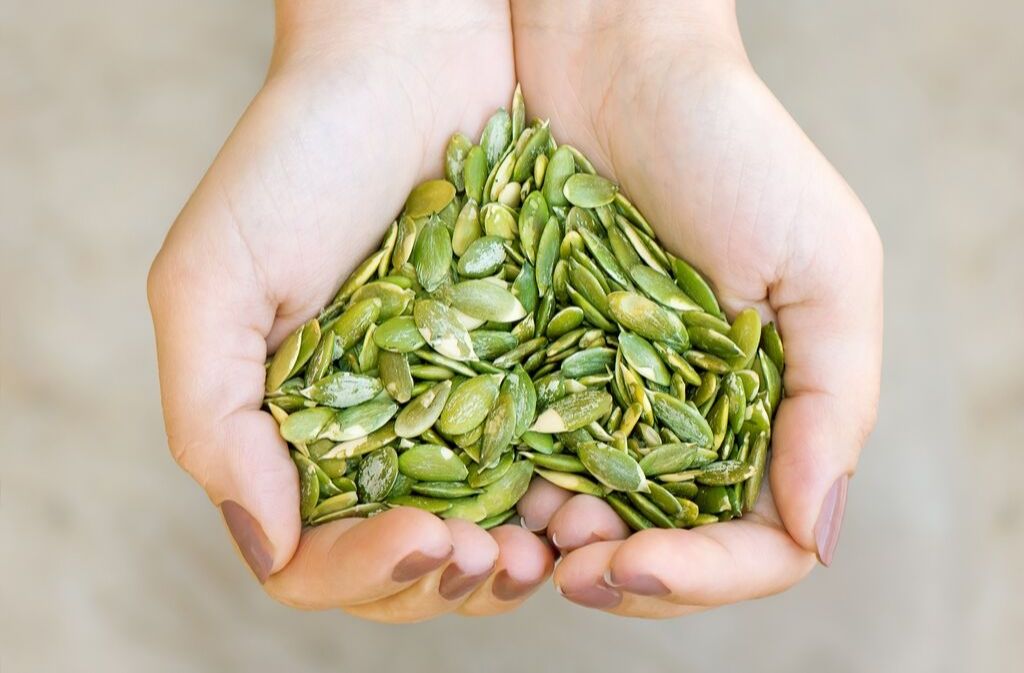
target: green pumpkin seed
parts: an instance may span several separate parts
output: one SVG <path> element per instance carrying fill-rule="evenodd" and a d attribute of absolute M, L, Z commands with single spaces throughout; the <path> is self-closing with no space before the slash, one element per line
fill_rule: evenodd
<path fill-rule="evenodd" d="M 695 408 L 668 395 L 656 392 L 650 397 L 655 416 L 669 429 L 685 442 L 692 442 L 702 447 L 710 447 L 713 442 L 713 433 L 708 423 Z"/>
<path fill-rule="evenodd" d="M 678 285 L 686 294 L 691 299 L 705 311 L 713 315 L 721 315 L 721 311 L 713 291 L 708 283 L 693 267 L 683 260 L 676 258 L 672 258 L 672 270 Z"/>
<path fill-rule="evenodd" d="M 373 331 L 373 342 L 380 348 L 384 350 L 399 353 L 410 353 L 423 347 L 426 343 L 419 331 L 413 316 L 398 316 L 384 322 Z"/>
<path fill-rule="evenodd" d="M 486 510 L 476 497 L 464 497 L 452 499 L 452 506 L 447 510 L 441 513 L 440 516 L 445 519 L 460 519 L 475 523 L 482 522 L 487 519 Z"/>
<path fill-rule="evenodd" d="M 492 516 L 509 509 L 513 508 L 526 492 L 529 486 L 533 471 L 533 465 L 528 461 L 517 461 L 503 474 L 501 478 L 484 488 L 477 500 L 484 508 L 487 516 Z"/>
<path fill-rule="evenodd" d="M 321 379 L 311 386 L 302 391 L 303 395 L 321 405 L 338 408 L 345 408 L 355 406 L 367 402 L 377 396 L 384 387 L 379 378 L 345 372 L 338 372 L 330 376 Z"/>
<path fill-rule="evenodd" d="M 595 443 L 582 444 L 577 450 L 578 457 L 590 473 L 600 482 L 612 490 L 623 491 L 647 491 L 645 475 L 637 462 L 626 453 Z"/>
<path fill-rule="evenodd" d="M 693 500 L 702 513 L 717 514 L 731 509 L 731 505 L 726 487 L 719 485 L 712 486 L 703 486 L 699 488 Z"/>
<path fill-rule="evenodd" d="M 649 297 L 663 306 L 680 312 L 701 311 L 700 307 L 695 303 L 668 277 L 646 266 L 637 265 L 630 268 L 630 275 L 638 287 Z"/>
<path fill-rule="evenodd" d="M 414 317 L 417 327 L 425 341 L 440 354 L 458 361 L 477 360 L 468 332 L 451 309 L 438 301 L 425 299 L 416 301 L 414 305 Z"/>
<path fill-rule="evenodd" d="M 458 482 L 415 482 L 412 487 L 413 492 L 430 497 L 454 499 L 465 498 L 483 493 L 483 489 L 473 488 L 464 483 Z"/>
<path fill-rule="evenodd" d="M 483 423 L 498 397 L 501 377 L 497 375 L 479 375 L 460 385 L 450 394 L 437 423 L 438 430 L 447 435 L 457 435 L 465 433 Z"/>
<path fill-rule="evenodd" d="M 761 378 L 764 383 L 764 390 L 769 411 L 773 413 L 777 408 L 782 396 L 782 381 L 779 371 L 771 357 L 761 350 L 758 359 L 758 363 L 761 373 Z"/>
<path fill-rule="evenodd" d="M 515 336 L 509 332 L 494 330 L 475 330 L 469 334 L 474 351 L 481 360 L 492 360 L 517 346 L 518 342 Z"/>
<path fill-rule="evenodd" d="M 453 230 L 451 240 L 451 246 L 454 254 L 459 257 L 463 256 L 471 244 L 482 236 L 479 208 L 477 202 L 472 199 L 468 199 L 460 211 Z"/>
<path fill-rule="evenodd" d="M 512 139 L 512 119 L 506 110 L 500 108 L 488 120 L 482 132 L 479 145 L 484 149 L 488 166 L 494 166 L 502 155 Z"/>
<path fill-rule="evenodd" d="M 534 432 L 547 433 L 561 433 L 582 428 L 597 420 L 610 412 L 613 401 L 611 396 L 607 392 L 586 390 L 588 391 L 567 395 L 555 401 L 540 414 L 530 430 Z"/>
<path fill-rule="evenodd" d="M 487 467 L 480 463 L 471 461 L 468 467 L 468 474 L 467 481 L 468 485 L 474 488 L 484 488 L 498 481 L 508 470 L 511 466 L 515 457 L 514 452 L 509 451 L 502 454 L 497 463 L 493 466 Z"/>
<path fill-rule="evenodd" d="M 611 507 L 632 530 L 637 531 L 648 529 L 654 527 L 653 523 L 634 508 L 621 497 L 615 494 L 609 494 L 606 499 Z"/>
<path fill-rule="evenodd" d="M 468 470 L 452 450 L 446 447 L 429 444 L 420 444 L 405 451 L 398 457 L 398 464 L 400 472 L 413 480 L 445 482 L 457 482 L 465 480 L 468 475 Z"/>
<path fill-rule="evenodd" d="M 609 309 L 613 317 L 623 326 L 639 335 L 652 340 L 661 341 L 678 350 L 688 348 L 688 338 L 686 330 L 679 318 L 656 303 L 636 293 L 617 291 L 608 296 Z"/>
<path fill-rule="evenodd" d="M 320 497 L 320 488 L 315 466 L 311 463 L 299 466 L 300 500 L 300 516 L 303 521 L 308 520 L 314 512 Z"/>
<path fill-rule="evenodd" d="M 510 509 L 493 516 L 487 517 L 478 521 L 477 525 L 484 530 L 489 530 L 506 522 L 516 514 L 516 509 Z"/>
<path fill-rule="evenodd" d="M 535 471 L 540 477 L 560 488 L 573 492 L 602 497 L 608 493 L 607 489 L 590 479 L 580 474 L 549 470 L 536 467 Z"/>
<path fill-rule="evenodd" d="M 672 443 L 670 444 L 662 444 L 640 459 L 639 464 L 645 475 L 650 477 L 677 472 L 688 469 L 698 461 L 698 448 L 695 444 L 683 443 Z"/>
<path fill-rule="evenodd" d="M 319 438 L 322 432 L 335 417 L 335 410 L 324 407 L 303 409 L 290 414 L 280 428 L 281 436 L 287 441 L 293 443 L 306 443 Z"/>
<path fill-rule="evenodd" d="M 344 352 L 361 341 L 366 331 L 378 320 L 382 306 L 380 298 L 372 297 L 351 304 L 332 325 L 331 330 L 338 338 L 334 349 L 338 352 Z"/>
<path fill-rule="evenodd" d="M 285 339 L 272 358 L 267 372 L 266 385 L 267 392 L 272 392 L 276 390 L 300 369 L 312 355 L 320 339 L 320 324 L 314 319 L 302 325 Z"/>
<path fill-rule="evenodd" d="M 405 204 L 404 213 L 413 219 L 417 219 L 437 213 L 444 209 L 455 198 L 456 190 L 454 185 L 446 180 L 429 180 L 415 187 L 410 194 Z"/>
<path fill-rule="evenodd" d="M 538 454 L 524 454 L 529 460 L 539 467 L 559 472 L 578 473 L 587 473 L 586 468 L 580 460 L 575 456 L 567 454 L 558 454 L 546 455 L 542 453 Z"/>
<path fill-rule="evenodd" d="M 575 161 L 572 153 L 568 147 L 562 146 L 557 149 L 552 156 L 546 170 L 546 174 L 542 192 L 545 199 L 550 206 L 568 206 L 569 202 L 564 193 L 565 182 L 575 173 Z"/>
<path fill-rule="evenodd" d="M 472 142 L 464 135 L 460 133 L 455 133 L 451 137 L 447 146 L 445 156 L 445 171 L 446 179 L 454 185 L 457 191 L 464 191 L 463 169 L 466 157 L 472 147 Z"/>
<path fill-rule="evenodd" d="M 488 467 L 496 465 L 501 456 L 509 447 L 516 431 L 516 412 L 515 403 L 509 391 L 500 391 L 484 422 L 483 433 L 479 463 Z"/>
<path fill-rule="evenodd" d="M 685 515 L 684 507 L 676 497 L 663 486 L 655 482 L 648 481 L 649 492 L 647 497 L 655 504 L 662 513 L 676 520 L 681 516 Z"/>
<path fill-rule="evenodd" d="M 419 436 L 431 427 L 439 418 L 446 403 L 452 387 L 451 381 L 444 381 L 437 384 L 418 396 L 405 406 L 397 416 L 395 422 L 395 432 L 399 437 L 408 438 Z"/>
<path fill-rule="evenodd" d="M 712 463 L 704 467 L 696 478 L 697 483 L 712 486 L 724 486 L 739 483 L 748 479 L 754 474 L 755 469 L 753 465 L 739 461 L 730 460 Z"/>
<path fill-rule="evenodd" d="M 461 275 L 468 278 L 483 278 L 497 272 L 506 261 L 506 251 L 503 238 L 495 236 L 482 236 L 471 243 L 458 261 L 458 270 Z"/>
<path fill-rule="evenodd" d="M 370 453 L 363 457 L 359 467 L 359 471 L 356 481 L 359 499 L 364 502 L 378 502 L 384 499 L 391 490 L 398 475 L 398 455 L 392 447 L 388 446 Z"/>
<path fill-rule="evenodd" d="M 430 498 L 430 497 L 414 495 L 401 495 L 397 496 L 389 496 L 387 503 L 392 506 L 397 507 L 405 506 L 412 507 L 436 514 L 440 514 L 448 510 L 452 507 L 453 501 L 449 499 Z"/>
<path fill-rule="evenodd" d="M 662 528 L 676 528 L 673 520 L 668 516 L 651 500 L 642 494 L 634 492 L 629 492 L 625 494 L 636 510 L 649 520 L 656 526 Z"/>
<path fill-rule="evenodd" d="M 550 216 L 545 224 L 540 238 L 536 255 L 536 269 L 535 274 L 539 294 L 544 295 L 552 285 L 553 274 L 555 265 L 558 259 L 558 248 L 561 237 L 561 227 L 556 217 Z"/>
<path fill-rule="evenodd" d="M 671 377 L 667 368 L 653 346 L 643 338 L 629 332 L 622 332 L 619 336 L 619 347 L 623 356 L 632 369 L 641 376 L 659 385 L 666 386 L 670 383 Z"/>
<path fill-rule="evenodd" d="M 564 197 L 573 205 L 588 208 L 593 208 L 612 203 L 618 190 L 617 185 L 605 178 L 587 173 L 571 175 L 565 182 L 563 189 Z"/>
<path fill-rule="evenodd" d="M 389 399 L 385 400 L 377 399 L 338 411 L 332 421 L 328 423 L 321 433 L 322 437 L 339 442 L 356 439 L 367 435 L 383 427 L 398 412 L 398 405 Z"/>
<path fill-rule="evenodd" d="M 503 287 L 487 280 L 469 280 L 456 284 L 450 288 L 447 295 L 453 306 L 467 315 L 482 320 L 501 323 L 515 322 L 526 316 L 526 310 L 513 294 Z"/>
<path fill-rule="evenodd" d="M 667 483 L 659 485 L 678 499 L 692 499 L 698 492 L 699 488 L 695 482 L 691 481 L 682 481 L 684 482 Z"/>

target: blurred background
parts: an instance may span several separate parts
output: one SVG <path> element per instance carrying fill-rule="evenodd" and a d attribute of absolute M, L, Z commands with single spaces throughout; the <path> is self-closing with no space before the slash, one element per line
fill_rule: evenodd
<path fill-rule="evenodd" d="M 267 599 L 235 556 L 216 509 L 170 458 L 163 433 L 145 288 L 146 270 L 168 227 L 264 76 L 272 37 L 272 3 L 235 0 L 10 2 L 0 3 L 0 513 L 0 671 L 153 671 L 332 670 L 498 671 L 539 670 L 960 671 L 1019 667 L 1024 658 L 1024 348 L 1024 74 L 1019 36 L 1024 3 L 995 0 L 976 7 L 950 0 L 740 3 L 741 22 L 752 59 L 768 84 L 858 192 L 873 215 L 886 247 L 886 338 L 880 418 L 851 487 L 846 522 L 835 563 L 783 595 L 669 622 L 627 621 L 572 606 L 547 586 L 517 614 L 484 620 L 450 617 L 417 626 L 380 626 L 335 613 L 297 613 Z"/>

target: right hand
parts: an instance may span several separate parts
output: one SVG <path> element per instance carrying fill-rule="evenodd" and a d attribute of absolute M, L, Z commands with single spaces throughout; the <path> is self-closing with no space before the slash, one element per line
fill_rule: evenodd
<path fill-rule="evenodd" d="M 439 172 L 446 142 L 454 129 L 479 130 L 493 109 L 507 104 L 515 83 L 507 3 L 461 0 L 423 5 L 417 2 L 386 2 L 278 1 L 277 38 L 268 77 L 170 231 L 150 273 L 149 294 L 156 332 L 163 406 L 169 443 L 176 460 L 200 483 L 221 510 L 241 552 L 268 593 L 285 604 L 312 609 L 340 608 L 367 618 L 393 622 L 422 620 L 449 611 L 482 616 L 512 610 L 551 573 L 553 558 L 548 546 L 530 532 L 511 525 L 487 532 L 463 521 L 445 521 L 416 509 L 398 508 L 367 520 L 343 520 L 303 531 L 299 519 L 297 473 L 272 417 L 261 409 L 265 359 L 294 328 L 316 314 L 351 270 L 373 249 L 414 184 Z"/>

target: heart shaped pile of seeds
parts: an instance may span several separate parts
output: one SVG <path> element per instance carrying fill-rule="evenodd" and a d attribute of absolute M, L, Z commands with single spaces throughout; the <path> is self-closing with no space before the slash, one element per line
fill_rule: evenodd
<path fill-rule="evenodd" d="M 729 322 L 709 285 L 692 266 L 663 249 L 641 212 L 573 146 L 556 145 L 545 120 L 526 126 L 525 103 L 517 87 L 510 112 L 500 109 L 488 120 L 477 145 L 460 133 L 450 138 L 444 162 L 445 177 L 416 186 L 378 249 L 357 267 L 328 306 L 289 336 L 267 363 L 265 406 L 278 422 L 299 472 L 301 518 L 309 526 L 406 505 L 492 527 L 507 521 L 535 475 L 567 490 L 603 497 L 632 529 L 693 527 L 740 516 L 756 503 L 768 458 L 772 419 L 782 396 L 783 345 L 773 324 L 762 325 L 756 310 L 746 309 Z"/>

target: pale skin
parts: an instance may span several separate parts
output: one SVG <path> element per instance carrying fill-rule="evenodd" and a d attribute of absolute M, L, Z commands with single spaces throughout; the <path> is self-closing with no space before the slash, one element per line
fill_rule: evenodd
<path fill-rule="evenodd" d="M 323 1 L 279 4 L 277 39 L 268 78 L 173 226 L 150 274 L 149 293 L 156 328 L 163 402 L 171 452 L 222 510 L 240 549 L 268 593 L 284 603 L 310 609 L 338 608 L 366 618 L 392 622 L 418 621 L 449 612 L 483 616 L 513 610 L 552 573 L 556 552 L 563 556 L 553 576 L 558 591 L 579 604 L 633 617 L 667 617 L 778 592 L 801 580 L 818 562 L 831 563 L 849 476 L 876 415 L 881 351 L 881 245 L 861 203 L 753 72 L 745 55 L 731 3 L 512 2 L 346 3 Z M 687 531 L 648 531 L 632 536 L 603 501 L 566 493 L 537 478 L 519 507 L 526 528 L 508 525 L 489 531 L 403 507 L 368 520 L 346 520 L 303 531 L 297 513 L 297 476 L 272 418 L 261 410 L 265 356 L 330 298 L 343 278 L 374 246 L 416 182 L 439 174 L 444 147 L 452 131 L 477 134 L 493 108 L 506 106 L 518 78 L 533 116 L 548 118 L 555 138 L 579 147 L 640 206 L 668 248 L 689 260 L 709 277 L 730 316 L 749 304 L 778 323 L 787 348 L 786 398 L 777 414 L 769 478 L 755 511 L 743 519 Z"/>

